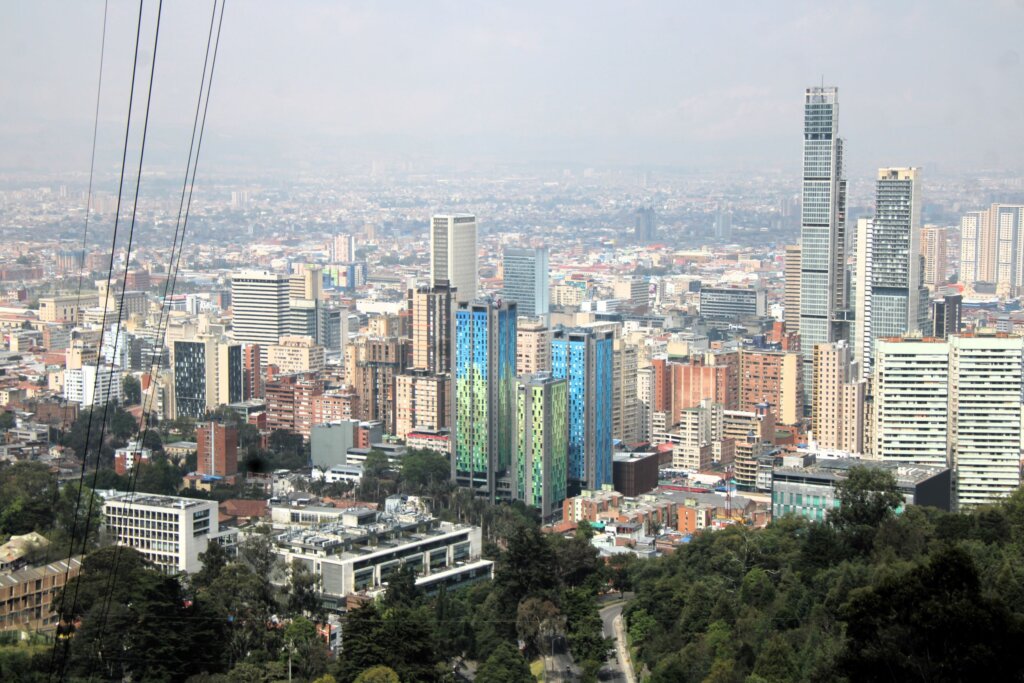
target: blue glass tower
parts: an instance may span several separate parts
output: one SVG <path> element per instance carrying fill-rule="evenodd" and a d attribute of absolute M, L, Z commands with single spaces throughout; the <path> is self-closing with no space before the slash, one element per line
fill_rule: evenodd
<path fill-rule="evenodd" d="M 568 448 L 568 478 L 573 488 L 599 489 L 603 484 L 612 484 L 612 418 L 614 334 L 610 331 L 600 331 L 579 328 L 555 330 L 552 341 L 552 376 L 567 380 L 569 437 Z"/>
<path fill-rule="evenodd" d="M 455 317 L 454 356 L 455 387 L 454 396 L 454 436 L 452 466 L 452 478 L 458 485 L 470 487 L 476 492 L 493 500 L 498 494 L 498 479 L 507 472 L 512 462 L 516 403 L 516 303 L 490 300 L 478 300 L 470 302 L 459 302 Z"/>

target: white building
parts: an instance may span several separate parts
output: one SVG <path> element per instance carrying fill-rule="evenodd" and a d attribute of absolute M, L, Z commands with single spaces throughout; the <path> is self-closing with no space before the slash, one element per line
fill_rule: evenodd
<path fill-rule="evenodd" d="M 261 363 L 265 365 L 269 346 L 278 344 L 281 336 L 290 333 L 290 316 L 289 299 L 290 283 L 288 275 L 264 271 L 243 271 L 232 275 L 232 291 L 233 331 L 234 337 L 238 342 L 259 344 L 261 349 Z"/>
<path fill-rule="evenodd" d="M 182 572 L 193 573 L 202 567 L 198 556 L 206 550 L 210 541 L 220 536 L 218 522 L 218 502 L 158 495 L 122 493 L 105 500 L 103 507 L 106 530 L 117 543 L 136 549 L 165 573 L 174 574 Z"/>
<path fill-rule="evenodd" d="M 1022 356 L 1024 338 L 1001 334 L 956 336 L 950 339 L 950 373 L 949 432 L 952 463 L 957 475 L 957 503 L 959 507 L 987 504 L 1012 493 L 1020 484 Z"/>
<path fill-rule="evenodd" d="M 104 366 L 98 367 L 94 365 L 84 365 L 80 368 L 64 370 L 64 396 L 66 400 L 76 402 L 82 407 L 101 406 L 110 401 L 120 402 L 122 397 L 121 370 Z"/>
<path fill-rule="evenodd" d="M 433 287 L 443 282 L 456 289 L 456 300 L 460 302 L 476 300 L 477 296 L 478 274 L 477 226 L 475 216 L 468 214 L 446 214 L 433 216 L 431 228 L 431 275 L 430 282 Z"/>

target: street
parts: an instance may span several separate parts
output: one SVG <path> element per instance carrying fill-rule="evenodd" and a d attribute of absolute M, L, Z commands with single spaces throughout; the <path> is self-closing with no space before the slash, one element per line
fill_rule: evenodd
<path fill-rule="evenodd" d="M 634 683 L 631 667 L 627 675 L 624 662 L 628 655 L 624 632 L 619 639 L 619 631 L 621 627 L 621 615 L 623 608 L 632 595 L 627 593 L 624 601 L 617 601 L 600 609 L 600 615 L 602 619 L 604 637 L 615 639 L 613 652 L 599 673 L 599 679 L 603 681 L 613 681 L 619 683 Z M 617 619 L 620 625 L 619 629 L 615 628 Z"/>

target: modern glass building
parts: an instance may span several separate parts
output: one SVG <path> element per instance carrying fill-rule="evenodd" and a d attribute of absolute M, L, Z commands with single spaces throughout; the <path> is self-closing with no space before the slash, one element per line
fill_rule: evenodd
<path fill-rule="evenodd" d="M 570 329 L 561 328 L 554 331 L 551 352 L 553 377 L 568 380 L 568 414 L 569 432 L 568 455 L 568 477 L 572 493 L 579 489 L 600 489 L 603 484 L 612 484 L 612 449 L 614 346 L 614 333 L 608 330 Z"/>
<path fill-rule="evenodd" d="M 809 393 L 812 376 L 813 349 L 817 344 L 830 343 L 847 337 L 848 300 L 846 212 L 846 181 L 843 177 L 843 140 L 838 137 L 838 89 L 834 87 L 813 87 L 805 90 L 801 219 L 800 330 L 805 366 L 805 404 L 811 404 Z"/>
<path fill-rule="evenodd" d="M 505 248 L 503 255 L 503 264 L 504 282 L 502 295 L 505 299 L 515 301 L 518 305 L 518 313 L 522 316 L 546 316 L 550 310 L 549 253 L 547 248 L 526 249 L 518 248 Z"/>
<path fill-rule="evenodd" d="M 212 410 L 219 406 L 242 401 L 243 379 L 241 344 L 219 341 L 212 337 L 198 340 L 175 340 L 174 345 L 174 400 L 176 414 L 198 419 L 203 417 L 207 410 Z"/>
<path fill-rule="evenodd" d="M 512 490 L 499 490 L 499 480 L 511 467 L 515 424 L 516 358 L 516 303 L 484 299 L 470 302 L 460 302 L 455 314 L 454 370 L 455 374 L 454 409 L 454 454 L 452 460 L 452 478 L 458 485 L 470 487 L 478 494 L 493 500 L 497 497 L 511 497 Z"/>
<path fill-rule="evenodd" d="M 546 374 L 537 374 L 518 379 L 517 396 L 517 433 L 514 474 L 514 497 L 540 510 L 543 518 L 550 517 L 566 498 L 568 442 L 568 423 L 567 419 L 568 399 L 567 383 L 565 379 L 556 379 Z"/>

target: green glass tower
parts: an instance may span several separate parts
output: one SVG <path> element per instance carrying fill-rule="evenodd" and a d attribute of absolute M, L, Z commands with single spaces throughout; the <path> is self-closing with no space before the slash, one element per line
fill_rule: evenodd
<path fill-rule="evenodd" d="M 548 518 L 559 508 L 566 497 L 568 458 L 568 382 L 564 379 L 556 379 L 545 373 L 519 378 L 517 389 L 517 435 L 514 472 L 514 497 L 540 510 L 543 518 Z"/>

